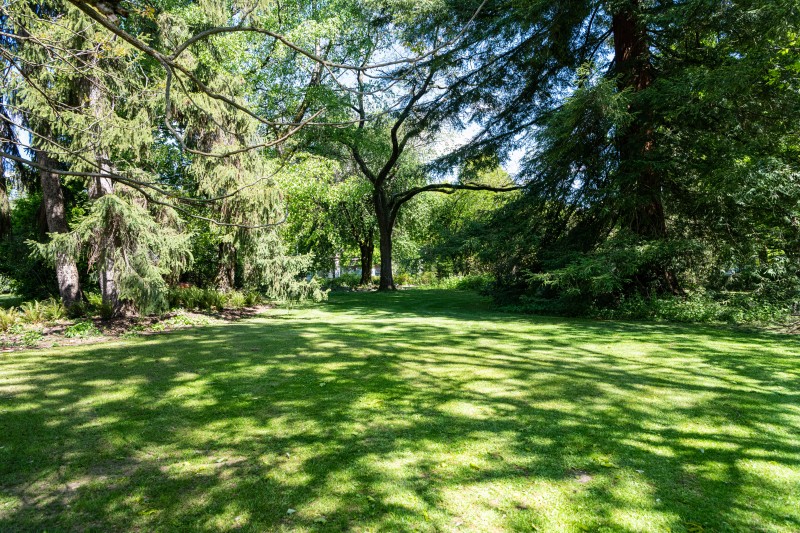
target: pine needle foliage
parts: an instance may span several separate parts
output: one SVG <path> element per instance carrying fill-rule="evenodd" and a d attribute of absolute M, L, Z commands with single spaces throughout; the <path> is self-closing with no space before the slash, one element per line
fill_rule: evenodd
<path fill-rule="evenodd" d="M 82 258 L 88 262 L 90 269 L 93 265 L 112 263 L 121 299 L 131 301 L 139 312 L 147 314 L 164 310 L 168 307 L 168 289 L 166 278 L 175 277 L 191 263 L 191 257 L 188 234 L 182 232 L 178 218 L 171 209 L 159 208 L 152 212 L 136 202 L 119 194 L 107 194 L 93 203 L 90 211 L 67 234 L 51 234 L 51 240 L 44 244 L 31 242 L 32 247 L 42 256 L 54 262 L 57 253 L 65 253 L 77 259 Z"/>

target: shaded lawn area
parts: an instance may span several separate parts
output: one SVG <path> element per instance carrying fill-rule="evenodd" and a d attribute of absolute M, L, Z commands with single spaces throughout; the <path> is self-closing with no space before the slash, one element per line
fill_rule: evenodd
<path fill-rule="evenodd" d="M 0 355 L 0 530 L 286 531 L 500 531 L 800 531 L 800 343 L 796 337 L 747 333 L 721 328 L 554 319 L 493 313 L 482 299 L 470 293 L 420 290 L 387 295 L 371 293 L 333 294 L 329 303 L 294 311 L 275 310 L 263 318 L 100 345 Z"/>
<path fill-rule="evenodd" d="M 0 308 L 8 309 L 9 308 L 18 306 L 23 302 L 24 298 L 21 297 L 14 294 L 7 294 L 0 294 Z"/>

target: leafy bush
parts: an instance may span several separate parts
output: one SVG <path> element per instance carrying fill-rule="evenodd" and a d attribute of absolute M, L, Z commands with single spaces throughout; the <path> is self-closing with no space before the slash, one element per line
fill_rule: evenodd
<path fill-rule="evenodd" d="M 394 275 L 394 281 L 396 285 L 408 285 L 412 283 L 412 278 L 410 274 L 406 272 L 401 272 Z"/>
<path fill-rule="evenodd" d="M 442 287 L 440 288 L 446 288 L 458 290 L 469 290 L 481 292 L 485 292 L 495 280 L 491 275 L 485 274 L 481 275 L 452 276 L 443 280 Z"/>
<path fill-rule="evenodd" d="M 227 295 L 215 289 L 204 289 L 197 287 L 181 287 L 170 290 L 169 303 L 171 308 L 183 308 L 189 310 L 223 310 L 227 302 Z"/>
<path fill-rule="evenodd" d="M 494 281 L 494 277 L 488 274 L 458 275 L 448 276 L 443 278 L 437 279 L 434 272 L 425 272 L 417 277 L 415 282 L 419 285 L 437 289 L 454 290 L 468 290 L 482 292 L 487 291 Z"/>
<path fill-rule="evenodd" d="M 232 291 L 226 294 L 226 307 L 234 309 L 239 309 L 247 306 L 247 297 L 242 292 L 238 291 Z"/>
<path fill-rule="evenodd" d="M 20 319 L 20 315 L 18 311 L 14 308 L 8 309 L 0 308 L 0 332 L 6 332 L 10 330 L 14 325 L 18 323 Z"/>
<path fill-rule="evenodd" d="M 250 307 L 258 304 L 262 302 L 262 296 L 254 291 L 250 291 L 245 294 L 245 306 Z"/>
<path fill-rule="evenodd" d="M 567 316 L 583 316 L 602 319 L 647 320 L 689 323 L 719 323 L 759 325 L 776 323 L 785 320 L 791 312 L 791 307 L 784 304 L 774 303 L 757 298 L 753 293 L 713 293 L 697 292 L 684 297 L 667 295 L 647 297 L 636 294 L 622 298 L 614 306 L 588 307 L 576 301 L 567 299 L 548 299 L 535 297 L 521 298 L 517 305 L 503 307 L 507 310 L 535 314 Z"/>
<path fill-rule="evenodd" d="M 361 277 L 360 275 L 352 273 L 345 273 L 336 278 L 325 279 L 321 282 L 324 288 L 333 290 L 354 289 L 360 285 Z"/>
<path fill-rule="evenodd" d="M 7 294 L 12 293 L 14 288 L 12 279 L 1 273 L 0 274 L 0 294 Z"/>
<path fill-rule="evenodd" d="M 96 336 L 100 336 L 102 333 L 91 320 L 82 320 L 84 321 L 79 321 L 67 327 L 64 332 L 64 336 L 68 338 L 80 338 Z"/>
<path fill-rule="evenodd" d="M 435 284 L 438 280 L 435 272 L 427 271 L 416 276 L 414 281 L 416 285 L 425 286 L 430 286 Z"/>
<path fill-rule="evenodd" d="M 103 319 L 108 319 L 112 317 L 114 313 L 112 306 L 107 303 L 103 302 L 102 295 L 94 292 L 89 292 L 85 294 L 86 301 L 84 307 L 81 309 L 77 309 L 73 314 L 76 316 L 84 316 L 89 314 L 98 315 Z"/>
<path fill-rule="evenodd" d="M 1 292 L 13 292 L 26 300 L 41 299 L 58 293 L 55 269 L 44 260 L 32 254 L 28 240 L 41 240 L 45 237 L 40 233 L 39 210 L 42 204 L 41 193 L 29 193 L 16 198 L 12 203 L 12 234 L 0 240 L 0 274 L 3 280 L 0 284 L 2 288 Z M 65 182 L 64 192 L 69 194 L 70 186 Z"/>
<path fill-rule="evenodd" d="M 67 315 L 67 311 L 62 302 L 54 298 L 50 298 L 42 303 L 42 312 L 46 321 L 56 321 L 64 319 Z"/>
<path fill-rule="evenodd" d="M 37 301 L 29 301 L 20 305 L 20 309 L 22 321 L 28 324 L 38 324 L 45 321 L 45 309 L 41 302 Z"/>
<path fill-rule="evenodd" d="M 750 293 L 732 293 L 712 294 L 699 292 L 684 298 L 668 296 L 647 298 L 637 295 L 625 299 L 615 308 L 598 310 L 594 315 L 600 318 L 664 320 L 676 322 L 702 323 L 721 322 L 740 324 L 762 324 L 773 323 L 786 319 L 792 310 L 786 306 L 756 299 Z"/>
<path fill-rule="evenodd" d="M 22 346 L 31 347 L 36 346 L 43 338 L 42 332 L 38 330 L 27 330 L 23 332 L 21 339 Z"/>

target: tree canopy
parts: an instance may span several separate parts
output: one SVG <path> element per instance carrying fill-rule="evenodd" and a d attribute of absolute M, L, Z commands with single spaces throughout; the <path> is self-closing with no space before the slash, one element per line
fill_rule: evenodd
<path fill-rule="evenodd" d="M 183 283 L 261 291 L 282 299 L 319 295 L 318 277 L 343 256 L 357 256 L 363 285 L 371 284 L 376 261 L 380 266 L 379 290 L 395 289 L 394 273 L 493 273 L 495 296 L 546 310 L 614 308 L 630 298 L 687 297 L 700 291 L 738 290 L 789 302 L 798 297 L 800 262 L 800 183 L 798 169 L 800 105 L 800 9 L 793 0 L 573 0 L 566 2 L 499 0 L 433 0 L 424 2 L 352 0 L 149 2 L 54 0 L 43 2 L 5 2 L 0 13 L 2 179 L 0 183 L 0 235 L 9 256 L 0 267 L 6 277 L 29 277 L 34 262 L 44 268 L 67 306 L 78 305 L 93 285 L 115 314 L 164 308 L 170 288 Z M 47 293 L 53 285 L 19 279 L 18 291 L 37 284 Z M 40 217 L 30 214 L 34 203 L 41 204 Z M 393 252 L 398 237 L 402 261 Z"/>

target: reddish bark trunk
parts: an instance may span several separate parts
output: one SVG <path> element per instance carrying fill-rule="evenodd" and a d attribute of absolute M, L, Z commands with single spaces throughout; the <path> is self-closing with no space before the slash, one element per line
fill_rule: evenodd
<path fill-rule="evenodd" d="M 635 115 L 634 123 L 619 135 L 620 171 L 630 182 L 629 188 L 633 204 L 628 215 L 628 223 L 631 230 L 638 235 L 648 239 L 665 237 L 667 232 L 664 209 L 661 194 L 661 178 L 649 160 L 654 147 L 653 131 L 647 109 L 630 108 Z M 651 64 L 646 32 L 639 20 L 637 14 L 640 7 L 638 0 L 631 0 L 620 11 L 613 16 L 612 27 L 614 38 L 615 60 L 620 90 L 642 91 L 652 84 L 654 77 Z"/>

